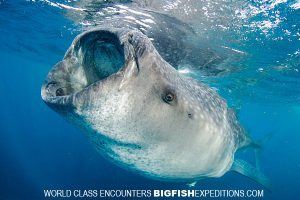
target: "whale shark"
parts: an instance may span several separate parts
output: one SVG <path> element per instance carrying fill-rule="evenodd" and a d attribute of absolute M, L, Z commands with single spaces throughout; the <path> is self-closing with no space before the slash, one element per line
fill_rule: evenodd
<path fill-rule="evenodd" d="M 159 35 L 164 34 L 159 31 L 150 36 L 133 26 L 118 26 L 102 24 L 83 32 L 76 37 L 67 51 L 63 59 L 50 70 L 42 86 L 41 95 L 44 102 L 52 109 L 72 123 L 77 125 L 87 136 L 103 156 L 122 167 L 150 178 L 165 181 L 171 181 L 191 183 L 206 178 L 218 178 L 230 171 L 235 171 L 252 179 L 266 187 L 270 185 L 269 181 L 258 169 L 243 160 L 235 159 L 235 153 L 240 149 L 259 146 L 249 135 L 240 124 L 235 114 L 227 105 L 226 101 L 212 88 L 198 80 L 186 76 L 178 71 L 176 59 L 180 59 L 180 46 L 162 42 Z M 178 52 L 174 57 L 173 51 Z"/>

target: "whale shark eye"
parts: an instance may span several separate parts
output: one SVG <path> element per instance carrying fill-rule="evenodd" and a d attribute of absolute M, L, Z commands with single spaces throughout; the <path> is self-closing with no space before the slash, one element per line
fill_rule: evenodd
<path fill-rule="evenodd" d="M 163 99 L 164 99 L 165 102 L 168 103 L 172 102 L 174 100 L 175 96 L 173 93 L 169 92 L 170 93 L 166 93 Z"/>
<path fill-rule="evenodd" d="M 64 90 L 62 88 L 58 88 L 56 91 L 56 96 L 64 96 Z"/>

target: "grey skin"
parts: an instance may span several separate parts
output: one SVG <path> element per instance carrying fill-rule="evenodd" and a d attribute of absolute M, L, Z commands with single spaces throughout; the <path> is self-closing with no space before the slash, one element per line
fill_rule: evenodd
<path fill-rule="evenodd" d="M 162 58 L 147 36 L 136 29 L 118 28 L 103 28 L 93 29 L 83 33 L 76 37 L 62 61 L 57 64 L 49 73 L 42 87 L 42 97 L 46 104 L 71 122 L 80 126 L 100 152 L 109 159 L 121 166 L 151 178 L 169 181 L 191 182 L 210 177 L 220 177 L 231 169 L 247 176 L 268 187 L 268 181 L 261 173 L 245 162 L 233 159 L 236 150 L 254 144 L 241 127 L 234 114 L 228 109 L 225 101 L 212 89 L 200 82 L 184 76 Z"/>

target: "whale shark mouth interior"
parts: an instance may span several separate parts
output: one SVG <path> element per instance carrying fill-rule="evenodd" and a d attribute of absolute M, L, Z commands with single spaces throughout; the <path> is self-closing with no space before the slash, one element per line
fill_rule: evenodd
<path fill-rule="evenodd" d="M 116 73 L 124 66 L 125 62 L 124 48 L 119 39 L 118 36 L 111 32 L 100 30 L 102 31 L 95 31 L 87 33 L 81 36 L 75 44 L 71 56 L 77 58 L 77 64 L 71 64 L 68 73 L 64 79 L 62 84 L 64 91 L 59 92 L 60 88 L 57 93 L 56 91 L 56 96 L 65 96 L 70 95 L 76 93 L 93 84 L 99 81 L 103 80 Z M 68 59 L 68 56 L 65 58 Z"/>
<path fill-rule="evenodd" d="M 118 39 L 114 34 L 106 32 L 95 32 L 88 34 L 82 38 L 80 44 L 83 41 L 82 49 L 83 53 L 83 57 L 82 64 L 84 69 L 87 76 L 87 79 L 89 83 L 104 79 L 117 72 L 125 63 L 124 52 L 123 48 L 120 43 Z M 86 41 L 85 37 L 89 37 Z"/>
<path fill-rule="evenodd" d="M 124 49 L 119 40 L 117 36 L 110 32 L 102 31 L 97 31 L 84 35 L 80 40 L 81 47 L 80 47 L 83 54 L 82 59 L 82 66 L 85 73 L 85 77 L 87 81 L 87 86 L 101 80 L 105 79 L 115 73 L 119 71 L 123 66 L 125 62 Z"/>

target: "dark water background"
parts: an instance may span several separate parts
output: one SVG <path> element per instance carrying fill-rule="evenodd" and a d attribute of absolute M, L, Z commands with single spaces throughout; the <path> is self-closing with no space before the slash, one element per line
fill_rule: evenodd
<path fill-rule="evenodd" d="M 51 5 L 48 1 L 11 1 L 0 0 L 0 139 L 0 199 L 43 199 L 43 189 L 189 189 L 186 185 L 178 183 L 169 183 L 150 180 L 117 167 L 100 156 L 82 133 L 72 125 L 66 122 L 43 103 L 40 96 L 40 87 L 48 72 L 55 63 L 61 59 L 74 37 L 82 30 L 82 26 L 65 17 L 66 9 Z M 274 11 L 279 10 L 281 21 L 277 27 L 264 30 L 257 25 L 252 29 L 242 28 L 236 29 L 242 38 L 237 42 L 232 40 L 225 31 L 223 35 L 212 28 L 202 34 L 208 34 L 210 30 L 216 32 L 215 42 L 218 43 L 217 37 L 223 37 L 224 45 L 247 52 L 247 56 L 235 64 L 242 67 L 240 71 L 219 76 L 207 77 L 202 78 L 217 89 L 232 105 L 238 112 L 239 118 L 244 127 L 257 139 L 262 138 L 268 134 L 272 133 L 272 138 L 266 142 L 260 156 L 262 171 L 272 180 L 272 192 L 265 190 L 265 199 L 299 199 L 300 159 L 300 60 L 299 9 L 292 9 L 297 1 L 287 2 L 283 1 L 275 6 Z M 229 172 L 223 178 L 202 180 L 193 189 L 264 189 L 259 185 L 246 177 Z M 270 15 L 248 18 L 240 23 L 264 22 L 263 16 L 273 22 L 271 10 Z M 59 1 L 67 5 L 75 5 L 73 1 Z M 213 25 L 203 22 L 201 26 L 213 27 Z M 272 1 L 266 1 L 264 5 L 272 5 Z M 175 9 L 167 12 L 178 14 Z M 257 1 L 251 1 L 252 5 L 258 5 Z M 171 1 L 159 1 L 166 4 Z M 253 160 L 250 152 L 248 158 Z M 183 17 L 186 21 L 191 20 Z"/>

